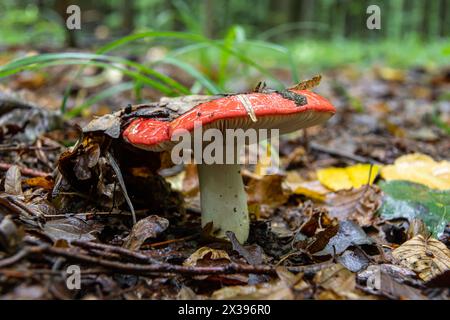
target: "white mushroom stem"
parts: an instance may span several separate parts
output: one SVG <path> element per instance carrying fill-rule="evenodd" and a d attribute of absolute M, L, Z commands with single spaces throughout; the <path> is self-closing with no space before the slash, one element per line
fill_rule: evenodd
<path fill-rule="evenodd" d="M 240 171 L 240 164 L 197 164 L 199 177 L 202 217 L 202 228 L 211 221 L 213 224 L 213 229 L 218 230 L 217 237 L 226 238 L 225 231 L 232 231 L 240 243 L 244 243 L 247 240 L 249 232 L 249 220 L 246 195 Z"/>

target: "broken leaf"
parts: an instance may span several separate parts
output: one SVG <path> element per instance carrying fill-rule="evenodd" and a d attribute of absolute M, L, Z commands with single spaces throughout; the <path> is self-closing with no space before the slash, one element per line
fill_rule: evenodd
<path fill-rule="evenodd" d="M 320 182 L 326 187 L 334 191 L 350 189 L 351 188 L 359 188 L 364 185 L 368 184 L 372 184 L 375 179 L 377 175 L 379 170 L 379 166 L 375 165 L 365 164 L 359 164 L 351 166 L 344 168 L 339 168 L 333 167 L 321 169 L 317 170 L 317 176 Z"/>
<path fill-rule="evenodd" d="M 404 243 L 392 252 L 393 257 L 398 260 L 400 265 L 408 268 L 418 273 L 419 277 L 424 280 L 427 281 L 440 274 L 450 269 L 450 250 L 441 242 L 433 238 L 426 239 L 421 235 L 419 235 Z"/>
<path fill-rule="evenodd" d="M 162 217 L 156 215 L 152 215 L 140 220 L 134 225 L 130 234 L 127 238 L 124 244 L 124 247 L 131 250 L 138 250 L 145 241 L 150 238 L 156 238 L 160 234 L 167 229 L 169 225 L 169 221 Z"/>
<path fill-rule="evenodd" d="M 393 165 L 384 166 L 381 171 L 381 175 L 386 181 L 395 180 L 405 180 L 428 186 L 429 188 L 443 190 L 450 189 L 450 161 L 444 161 L 436 162 L 430 157 L 426 155 L 418 153 L 411 154 L 402 156 L 396 159 Z"/>

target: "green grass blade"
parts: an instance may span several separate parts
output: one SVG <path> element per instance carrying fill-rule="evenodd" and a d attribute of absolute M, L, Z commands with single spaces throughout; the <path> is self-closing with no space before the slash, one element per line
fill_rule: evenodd
<path fill-rule="evenodd" d="M 223 92 L 223 90 L 214 84 L 211 80 L 189 64 L 177 59 L 169 57 L 159 60 L 164 63 L 171 64 L 183 70 L 189 74 L 200 83 L 207 89 L 208 93 L 213 94 L 218 94 Z"/>

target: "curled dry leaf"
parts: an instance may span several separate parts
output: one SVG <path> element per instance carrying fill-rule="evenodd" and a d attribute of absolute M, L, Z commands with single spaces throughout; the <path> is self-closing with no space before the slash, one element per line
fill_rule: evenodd
<path fill-rule="evenodd" d="M 419 277 L 424 280 L 427 281 L 440 274 L 450 269 L 450 250 L 441 242 L 433 238 L 426 239 L 421 235 L 419 235 L 404 243 L 392 252 L 394 258 L 398 260 L 400 265 L 408 268 L 418 273 Z"/>
<path fill-rule="evenodd" d="M 160 217 L 156 215 L 151 215 L 139 221 L 134 225 L 130 234 L 127 238 L 123 246 L 128 249 L 133 250 L 138 250 L 141 246 L 147 239 L 156 237 L 167 229 L 169 225 L 169 221 L 167 219 Z"/>
<path fill-rule="evenodd" d="M 19 167 L 17 165 L 13 165 L 7 170 L 5 178 L 4 187 L 6 193 L 13 195 L 21 195 L 22 193 L 21 179 L 21 175 Z"/>
<path fill-rule="evenodd" d="M 326 196 L 325 203 L 331 217 L 337 218 L 340 220 L 353 220 L 358 222 L 362 226 L 367 226 L 372 225 L 375 218 L 376 213 L 382 204 L 382 193 L 379 187 L 375 185 L 365 186 L 358 189 L 345 190 L 339 191 L 335 193 L 331 193 Z"/>
<path fill-rule="evenodd" d="M 198 266 L 217 265 L 226 264 L 232 261 L 231 260 L 227 252 L 223 250 L 215 249 L 207 247 L 202 247 L 196 251 L 182 263 L 185 266 Z"/>

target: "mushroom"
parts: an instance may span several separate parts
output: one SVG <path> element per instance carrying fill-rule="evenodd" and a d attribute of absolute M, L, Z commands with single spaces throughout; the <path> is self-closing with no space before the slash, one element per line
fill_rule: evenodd
<path fill-rule="evenodd" d="M 224 133 L 226 129 L 279 129 L 280 134 L 288 133 L 304 128 L 323 123 L 335 113 L 335 109 L 328 100 L 308 90 L 300 90 L 291 89 L 282 91 L 258 92 L 225 96 L 201 103 L 170 122 L 139 118 L 132 121 L 123 134 L 124 139 L 136 147 L 152 151 L 159 151 L 170 150 L 176 145 L 171 139 L 178 130 L 183 129 L 194 135 L 196 121 L 201 124 L 203 130 L 214 128 Z M 249 233 L 249 220 L 247 202 L 239 164 L 210 164 L 202 163 L 197 165 L 199 177 L 202 218 L 202 227 L 212 222 L 218 237 L 224 238 L 226 231 L 232 231 L 242 244 L 247 240 Z"/>

